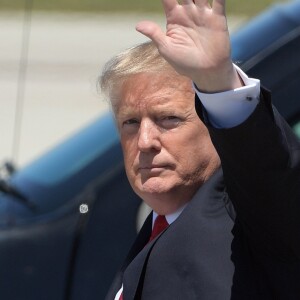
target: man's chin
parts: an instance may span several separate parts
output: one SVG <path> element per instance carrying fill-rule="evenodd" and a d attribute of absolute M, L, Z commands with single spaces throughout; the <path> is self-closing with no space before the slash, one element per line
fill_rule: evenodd
<path fill-rule="evenodd" d="M 138 188 L 141 194 L 154 194 L 152 195 L 164 194 L 169 192 L 172 190 L 173 184 L 164 178 L 156 177 L 150 177 L 152 178 L 148 178 L 145 182 L 141 181 L 138 186 L 140 187 Z"/>

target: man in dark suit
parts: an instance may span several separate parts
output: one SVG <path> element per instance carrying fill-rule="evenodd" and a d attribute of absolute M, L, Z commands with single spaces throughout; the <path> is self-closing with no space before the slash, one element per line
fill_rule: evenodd
<path fill-rule="evenodd" d="M 153 210 L 145 222 L 125 262 L 107 295 L 107 299 L 161 299 L 216 299 L 220 300 L 235 299 L 300 299 L 300 191 L 299 187 L 300 171 L 300 144 L 288 126 L 272 106 L 269 93 L 260 89 L 259 81 L 248 77 L 230 62 L 230 44 L 226 21 L 224 0 L 214 0 L 211 5 L 205 0 L 183 0 L 180 5 L 174 0 L 163 0 L 167 21 L 167 33 L 163 32 L 157 25 L 151 22 L 140 22 L 136 28 L 153 41 L 133 48 L 119 55 L 108 63 L 101 79 L 101 85 L 110 98 L 120 135 L 127 175 L 134 190 Z"/>

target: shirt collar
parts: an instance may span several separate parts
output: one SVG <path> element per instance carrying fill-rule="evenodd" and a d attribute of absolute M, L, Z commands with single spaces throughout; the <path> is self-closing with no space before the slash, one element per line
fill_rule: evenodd
<path fill-rule="evenodd" d="M 186 203 L 185 205 L 181 207 L 173 213 L 172 214 L 168 214 L 165 216 L 167 221 L 169 225 L 173 223 L 180 215 L 183 211 L 187 205 Z M 155 211 L 153 211 L 152 224 L 152 229 L 154 224 L 154 223 L 158 215 Z"/>

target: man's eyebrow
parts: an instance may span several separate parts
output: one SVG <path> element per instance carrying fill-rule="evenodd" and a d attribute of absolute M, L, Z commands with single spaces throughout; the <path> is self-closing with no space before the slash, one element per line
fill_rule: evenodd
<path fill-rule="evenodd" d="M 162 107 L 164 108 L 155 107 L 154 109 L 153 107 L 153 112 L 158 113 L 171 115 L 173 114 L 177 114 L 181 111 L 178 109 L 176 109 L 172 107 L 164 107 L 166 108 Z"/>
<path fill-rule="evenodd" d="M 117 116 L 120 117 L 129 116 L 127 115 L 133 114 L 133 110 L 129 108 L 121 108 L 123 109 L 119 109 L 117 112 Z"/>

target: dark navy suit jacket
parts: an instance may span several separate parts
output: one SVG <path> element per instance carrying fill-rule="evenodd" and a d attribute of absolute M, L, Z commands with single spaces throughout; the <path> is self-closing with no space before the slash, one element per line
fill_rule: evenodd
<path fill-rule="evenodd" d="M 122 268 L 116 277 L 106 299 L 112 300 L 123 283 L 124 287 L 124 300 L 142 299 L 147 300 L 167 300 L 171 299 L 186 300 L 192 299 L 209 300 L 266 300 L 271 299 L 293 300 L 300 299 L 300 143 L 288 126 L 271 104 L 269 95 L 266 91 L 255 111 L 243 124 L 231 129 L 214 129 L 207 124 L 213 142 L 221 158 L 222 166 L 199 190 L 176 221 L 169 226 L 159 237 L 147 244 L 151 232 L 152 214 L 147 218 Z M 196 100 L 197 112 L 206 124 L 205 112 Z"/>

